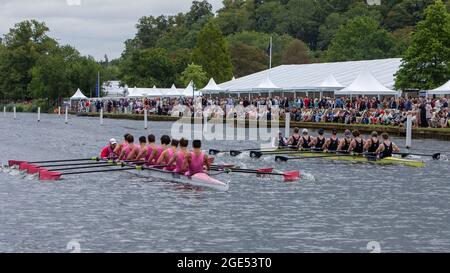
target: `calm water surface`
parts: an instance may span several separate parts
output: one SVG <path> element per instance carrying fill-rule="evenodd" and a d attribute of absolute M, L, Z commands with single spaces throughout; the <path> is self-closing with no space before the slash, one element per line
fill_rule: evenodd
<path fill-rule="evenodd" d="M 386 167 L 364 164 L 333 163 L 318 159 L 276 164 L 271 157 L 253 161 L 246 154 L 237 158 L 218 156 L 217 162 L 238 164 L 243 167 L 274 167 L 280 170 L 301 170 L 305 177 L 301 182 L 287 184 L 274 180 L 245 176 L 218 176 L 222 180 L 231 179 L 230 191 L 225 193 L 210 190 L 196 191 L 162 181 L 145 179 L 125 172 L 72 176 L 55 183 L 41 183 L 34 177 L 0 171 L 0 252 L 68 252 L 67 243 L 78 241 L 83 252 L 368 252 L 367 244 L 372 241 L 379 242 L 382 252 L 437 252 L 450 251 L 450 185 L 448 160 L 428 161 L 426 167 L 420 169 L 397 166 Z M 71 117 L 68 125 L 64 125 L 64 117 L 43 114 L 41 123 L 36 123 L 36 115 L 19 114 L 15 122 L 9 113 L 7 118 L 0 116 L 0 160 L 6 163 L 8 159 L 38 160 L 93 157 L 111 136 L 120 139 L 126 131 L 138 136 L 151 132 L 158 136 L 170 133 L 171 123 L 150 123 L 150 131 L 144 131 L 142 121 L 105 120 L 105 126 L 100 126 L 97 119 Z M 235 149 L 258 147 L 256 142 L 226 142 L 206 143 L 204 148 Z M 414 140 L 414 147 L 450 151 L 450 142 L 427 140 Z M 401 145 L 404 139 L 395 139 Z"/>

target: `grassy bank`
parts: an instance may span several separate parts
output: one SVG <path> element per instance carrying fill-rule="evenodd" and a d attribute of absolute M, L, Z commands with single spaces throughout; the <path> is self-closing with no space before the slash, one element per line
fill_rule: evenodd
<path fill-rule="evenodd" d="M 402 136 L 406 136 L 406 129 L 401 127 L 381 125 L 374 125 L 354 124 L 350 125 L 338 123 L 323 123 L 301 122 L 291 122 L 291 128 L 297 127 L 301 128 L 316 129 L 322 128 L 326 130 L 336 129 L 341 132 L 347 129 L 353 130 L 357 129 L 363 133 L 369 133 L 376 130 L 378 133 L 386 132 L 393 135 Z M 450 128 L 413 128 L 413 138 L 424 138 L 444 140 L 450 140 Z M 103 118 L 117 119 L 140 120 L 144 120 L 144 115 L 130 114 L 111 114 L 105 113 Z M 148 121 L 175 122 L 181 119 L 177 117 L 166 116 L 148 115 Z M 71 113 L 79 116 L 94 117 L 99 117 L 99 113 Z M 195 119 L 187 118 L 182 118 L 181 122 L 193 122 Z M 285 125 L 285 121 L 279 121 L 281 122 L 274 125 L 279 125 L 282 129 Z M 252 126 L 247 120 L 244 126 L 248 127 Z M 235 126 L 239 126 L 236 121 L 231 120 L 230 123 L 234 122 Z M 202 122 L 202 120 L 198 118 L 197 122 Z"/>
<path fill-rule="evenodd" d="M 53 111 L 53 110 L 49 105 L 47 101 L 48 100 L 34 100 L 33 102 L 27 103 L 16 103 L 0 104 L 0 111 L 3 111 L 4 107 L 6 107 L 6 111 L 9 112 L 13 112 L 14 107 L 16 107 L 16 112 L 37 113 L 39 107 L 41 108 L 41 112 L 44 113 L 49 113 Z"/>

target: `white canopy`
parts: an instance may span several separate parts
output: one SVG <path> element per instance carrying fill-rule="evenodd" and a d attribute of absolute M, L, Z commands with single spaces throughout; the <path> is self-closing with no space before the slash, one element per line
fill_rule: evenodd
<path fill-rule="evenodd" d="M 270 76 L 266 76 L 262 81 L 254 90 L 258 91 L 272 91 L 280 89 L 280 88 L 273 83 L 269 77 Z"/>
<path fill-rule="evenodd" d="M 145 97 L 149 98 L 154 97 L 161 97 L 162 95 L 162 94 L 159 89 L 155 88 L 138 88 L 134 87 L 136 88 L 131 88 L 129 89 L 129 93 L 127 97 L 132 98 L 141 98 Z"/>
<path fill-rule="evenodd" d="M 192 80 L 187 87 L 187 88 L 183 90 L 183 96 L 186 97 L 192 97 L 194 95 L 196 97 L 201 96 L 201 92 L 197 91 L 194 92 L 194 88 Z"/>
<path fill-rule="evenodd" d="M 330 74 L 319 86 L 320 89 L 341 89 L 345 87 L 337 81 L 333 74 Z"/>
<path fill-rule="evenodd" d="M 354 81 L 347 87 L 339 91 L 334 92 L 337 95 L 396 95 L 400 94 L 397 91 L 391 90 L 384 86 L 374 77 L 370 71 L 367 68 L 362 71 Z"/>
<path fill-rule="evenodd" d="M 74 95 L 69 99 L 72 100 L 87 100 L 88 98 L 82 93 L 80 89 L 78 89 Z"/>
<path fill-rule="evenodd" d="M 450 79 L 448 82 L 441 86 L 433 90 L 431 90 L 427 93 L 430 95 L 445 95 L 450 94 Z"/>
<path fill-rule="evenodd" d="M 217 85 L 213 78 L 211 78 L 207 85 L 201 90 L 210 93 L 218 93 L 224 90 Z"/>

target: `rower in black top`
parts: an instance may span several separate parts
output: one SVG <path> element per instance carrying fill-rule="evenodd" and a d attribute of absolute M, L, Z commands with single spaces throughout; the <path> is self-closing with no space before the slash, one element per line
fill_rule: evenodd
<path fill-rule="evenodd" d="M 360 133 L 358 130 L 354 130 L 353 133 L 354 138 L 350 144 L 350 146 L 348 152 L 353 152 L 358 154 L 362 154 L 364 151 L 364 141 L 361 137 Z"/>
<path fill-rule="evenodd" d="M 326 141 L 323 147 L 323 150 L 328 151 L 337 151 L 340 143 L 339 137 L 338 139 L 337 135 L 337 131 L 338 130 L 334 129 L 332 131 L 332 136 L 326 140 Z"/>
<path fill-rule="evenodd" d="M 370 154 L 375 154 L 378 149 L 380 145 L 380 141 L 378 138 L 378 133 L 374 131 L 374 132 L 371 133 L 371 138 L 365 142 L 364 149 L 365 150 Z"/>
<path fill-rule="evenodd" d="M 392 142 L 389 140 L 389 136 L 387 133 L 383 133 L 382 135 L 383 141 L 379 147 L 376 152 L 382 160 L 382 158 L 384 158 L 391 157 L 393 154 L 393 152 L 400 152 L 400 150 L 397 145 L 396 145 Z"/>
<path fill-rule="evenodd" d="M 313 140 L 311 144 L 312 148 L 313 146 L 315 150 L 319 151 L 323 150 L 324 144 L 325 146 L 326 138 L 324 136 L 324 129 L 319 129 L 318 134 L 320 135 L 313 139 Z"/>
<path fill-rule="evenodd" d="M 299 147 L 303 149 L 309 149 L 311 148 L 312 140 L 307 129 L 304 129 L 302 132 L 303 136 L 300 139 L 299 143 Z"/>
<path fill-rule="evenodd" d="M 347 129 L 344 133 L 344 138 L 340 140 L 339 146 L 338 147 L 338 151 L 347 151 L 349 150 L 350 144 L 352 140 L 352 133 L 351 131 Z"/>
<path fill-rule="evenodd" d="M 298 146 L 301 138 L 300 133 L 299 135 L 300 129 L 296 127 L 295 129 L 294 127 L 294 132 L 292 136 L 291 136 L 287 142 L 287 145 L 290 146 Z"/>

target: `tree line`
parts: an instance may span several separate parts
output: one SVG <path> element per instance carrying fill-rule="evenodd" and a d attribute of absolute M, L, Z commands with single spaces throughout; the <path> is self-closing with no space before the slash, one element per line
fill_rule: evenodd
<path fill-rule="evenodd" d="M 91 57 L 82 56 L 74 47 L 59 44 L 52 38 L 47 36 L 48 30 L 44 22 L 26 21 L 17 24 L 0 42 L 0 94 L 3 99 L 47 98 L 56 99 L 70 95 L 77 87 L 89 94 L 95 94 L 95 88 L 97 71 L 101 71 L 102 81 L 117 79 L 130 86 L 150 87 L 154 85 L 161 87 L 169 87 L 174 83 L 178 86 L 186 86 L 192 79 L 198 89 L 203 87 L 212 76 L 218 83 L 267 69 L 269 62 L 268 50 L 269 38 L 273 37 L 273 65 L 359 60 L 398 57 L 403 57 L 403 64 L 397 76 L 396 88 L 432 88 L 450 78 L 449 62 L 450 58 L 450 0 L 382 0 L 380 6 L 371 6 L 360 0 L 224 0 L 222 8 L 215 12 L 207 1 L 193 1 L 189 12 L 168 16 L 143 16 L 136 24 L 137 33 L 134 38 L 125 41 L 125 49 L 118 59 L 111 61 L 105 56 L 105 61 L 97 62 Z"/>

